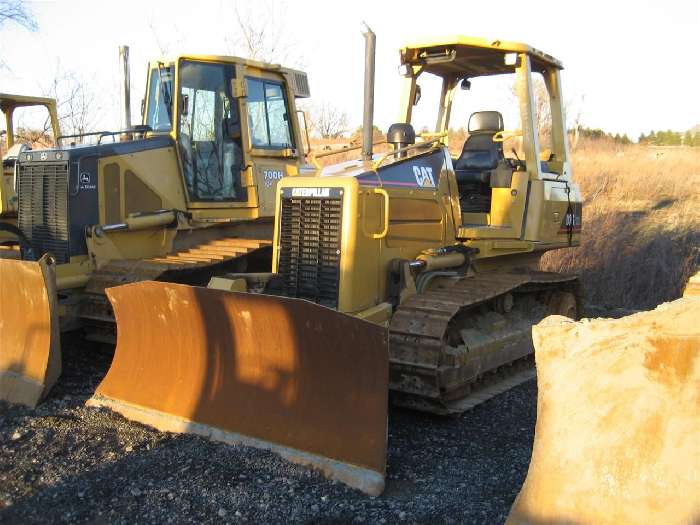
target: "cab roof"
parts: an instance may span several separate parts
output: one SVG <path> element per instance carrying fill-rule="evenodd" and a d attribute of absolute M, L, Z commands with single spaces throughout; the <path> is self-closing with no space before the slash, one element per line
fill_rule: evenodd
<path fill-rule="evenodd" d="M 151 61 L 152 64 L 159 62 L 165 64 L 171 64 L 183 60 L 239 64 L 260 69 L 283 73 L 290 72 L 305 73 L 299 70 L 285 67 L 279 64 L 270 63 L 229 55 L 216 55 L 194 54 L 181 54 L 176 56 L 163 57 L 158 60 Z"/>
<path fill-rule="evenodd" d="M 55 100 L 52 98 L 31 96 L 0 93 L 0 107 L 20 106 L 51 105 L 55 105 Z"/>
<path fill-rule="evenodd" d="M 263 62 L 234 56 L 214 55 L 183 54 L 175 57 L 163 58 L 159 60 L 152 60 L 149 67 L 154 68 L 158 63 L 165 64 L 173 64 L 183 60 L 235 64 L 283 75 L 288 75 L 291 81 L 292 87 L 295 97 L 300 98 L 308 98 L 310 94 L 309 84 L 306 72 L 300 70 L 284 67 L 278 64 L 267 63 Z"/>
<path fill-rule="evenodd" d="M 505 41 L 463 36 L 455 36 L 410 43 L 400 50 L 402 64 L 421 66 L 423 71 L 432 73 L 442 77 L 472 78 L 482 76 L 513 73 L 516 66 L 505 64 L 505 55 L 512 53 L 527 53 L 530 57 L 533 71 L 542 71 L 553 68 L 563 69 L 563 64 L 553 57 L 526 44 Z"/>

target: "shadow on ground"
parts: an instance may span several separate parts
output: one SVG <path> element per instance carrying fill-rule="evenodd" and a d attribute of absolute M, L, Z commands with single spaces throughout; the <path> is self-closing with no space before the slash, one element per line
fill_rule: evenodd
<path fill-rule="evenodd" d="M 111 355 L 106 349 L 69 338 L 64 344 L 65 374 L 48 400 L 35 411 L 0 403 L 0 523 L 82 522 L 108 522 L 228 521 L 282 523 L 339 523 L 356 522 L 383 523 L 502 523 L 525 477 L 530 457 L 536 411 L 536 387 L 533 380 L 480 406 L 459 418 L 442 418 L 396 409 L 390 411 L 389 440 L 386 493 L 373 499 L 337 483 L 329 482 L 312 470 L 285 462 L 269 452 L 214 443 L 198 437 L 164 434 L 130 422 L 103 409 L 87 409 L 83 404 L 109 366 Z"/>

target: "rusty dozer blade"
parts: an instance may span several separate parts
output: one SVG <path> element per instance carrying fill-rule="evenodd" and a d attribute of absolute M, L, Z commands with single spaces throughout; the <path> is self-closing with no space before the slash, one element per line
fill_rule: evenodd
<path fill-rule="evenodd" d="M 383 491 L 386 456 L 388 385 L 388 344 L 385 328 L 303 300 L 146 281 L 107 289 L 117 322 L 117 344 L 112 366 L 88 405 L 105 406 L 129 418 L 165 431 L 193 433 L 229 443 L 239 443 L 272 450 L 292 462 L 312 465 L 328 476 L 375 496 Z"/>
<path fill-rule="evenodd" d="M 58 323 L 55 262 L 45 255 L 37 262 L 0 259 L 0 399 L 35 407 L 53 386 L 61 373 L 60 331 Z"/>

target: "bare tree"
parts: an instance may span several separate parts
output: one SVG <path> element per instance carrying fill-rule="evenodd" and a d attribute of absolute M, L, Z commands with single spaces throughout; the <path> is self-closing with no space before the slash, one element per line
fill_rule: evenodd
<path fill-rule="evenodd" d="M 88 86 L 94 84 L 74 71 L 63 70 L 59 62 L 56 67 L 56 72 L 51 83 L 43 89 L 45 95 L 56 99 L 59 124 L 63 135 L 87 133 L 94 130 L 99 121 L 103 107 L 95 91 Z"/>
<path fill-rule="evenodd" d="M 228 18 L 226 11 L 233 5 L 233 17 L 235 21 L 233 31 L 224 35 L 224 40 L 229 53 L 246 57 L 258 61 L 289 64 L 298 67 L 302 67 L 301 59 L 293 53 L 298 46 L 298 42 L 293 36 L 293 32 L 286 23 L 288 10 L 286 2 L 277 0 L 263 0 L 256 2 L 242 2 L 224 3 L 224 17 Z"/>
<path fill-rule="evenodd" d="M 185 35 L 178 24 L 168 24 L 166 30 L 165 35 L 158 28 L 157 23 L 157 19 L 152 16 L 150 16 L 147 23 L 160 54 L 163 56 L 169 55 L 174 50 L 180 49 L 184 45 L 185 39 Z"/>
<path fill-rule="evenodd" d="M 14 23 L 19 25 L 30 31 L 36 31 L 38 26 L 34 17 L 30 10 L 21 0 L 0 0 L 0 30 L 8 23 Z M 9 69 L 5 61 L 0 57 L 0 69 Z"/>
<path fill-rule="evenodd" d="M 582 126 L 582 115 L 585 99 L 585 95 L 581 95 L 576 114 L 572 122 L 569 126 L 569 130 L 573 129 L 573 135 L 571 138 L 571 150 L 575 151 L 578 145 L 579 139 L 580 130 Z M 567 109 L 573 105 L 570 101 L 567 105 Z"/>
<path fill-rule="evenodd" d="M 21 0 L 0 0 L 0 29 L 8 22 L 13 22 L 31 31 L 36 31 L 38 26 L 34 17 L 26 3 Z"/>
<path fill-rule="evenodd" d="M 325 101 L 310 109 L 310 126 L 313 132 L 319 135 L 323 138 L 338 138 L 348 130 L 348 114 Z"/>

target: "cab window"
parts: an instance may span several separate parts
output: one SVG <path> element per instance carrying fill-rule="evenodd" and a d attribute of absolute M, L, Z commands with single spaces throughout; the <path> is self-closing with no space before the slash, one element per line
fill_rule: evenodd
<path fill-rule="evenodd" d="M 172 104 L 173 82 L 173 73 L 172 66 L 164 66 L 160 66 L 151 70 L 150 77 L 146 120 L 146 124 L 150 126 L 153 131 L 160 132 L 167 132 L 172 130 Z"/>
<path fill-rule="evenodd" d="M 288 106 L 282 83 L 254 78 L 247 78 L 248 119 L 252 146 L 257 148 L 278 149 L 288 149 L 294 147 L 290 125 Z"/>
<path fill-rule="evenodd" d="M 179 67 L 179 99 L 180 115 L 178 135 L 186 187 L 191 201 L 247 201 L 247 189 L 241 186 L 241 171 L 244 167 L 243 156 L 240 141 L 240 125 L 237 101 L 230 94 L 231 80 L 235 75 L 232 65 L 181 61 Z"/>
<path fill-rule="evenodd" d="M 11 116 L 13 131 L 13 137 L 8 136 L 6 126 L 6 113 L 0 121 L 0 133 L 2 144 L 0 150 L 4 156 L 10 145 L 19 143 L 24 144 L 31 148 L 47 148 L 56 146 L 56 138 L 53 133 L 50 113 L 47 106 L 41 104 L 31 105 L 21 105 L 11 106 L 4 109 L 3 114 L 6 110 Z"/>

